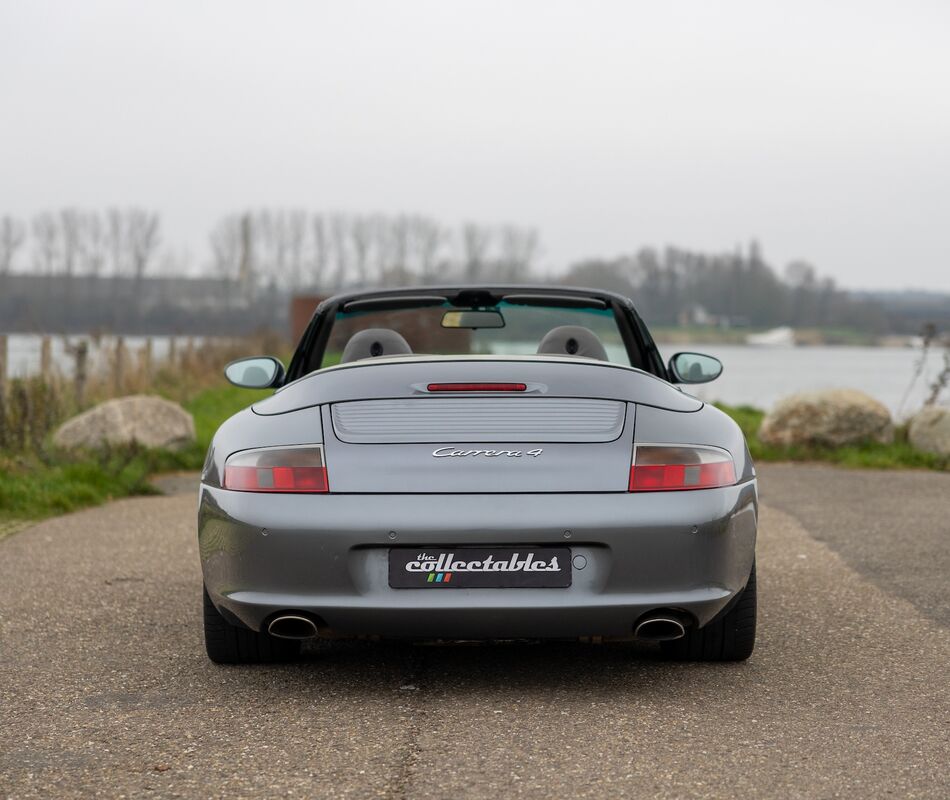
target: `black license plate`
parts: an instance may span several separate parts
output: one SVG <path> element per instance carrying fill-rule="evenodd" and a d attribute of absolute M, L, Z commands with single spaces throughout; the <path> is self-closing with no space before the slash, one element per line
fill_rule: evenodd
<path fill-rule="evenodd" d="M 493 548 L 456 547 L 452 548 L 394 548 L 389 550 L 389 585 L 393 588 L 564 588 L 571 586 L 571 550 L 565 547 L 515 547 Z"/>

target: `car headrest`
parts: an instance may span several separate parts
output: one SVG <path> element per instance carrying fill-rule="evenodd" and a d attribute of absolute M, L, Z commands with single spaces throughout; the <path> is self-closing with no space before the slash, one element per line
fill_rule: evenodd
<path fill-rule="evenodd" d="M 596 335 L 587 328 L 580 326 L 560 326 L 549 331 L 542 339 L 537 350 L 537 354 L 562 355 L 575 356 L 607 361 L 608 357 L 604 346 Z"/>
<path fill-rule="evenodd" d="M 345 346 L 340 363 L 346 363 L 366 358 L 412 354 L 412 350 L 404 337 L 395 331 L 383 328 L 371 328 L 356 333 L 350 338 Z"/>

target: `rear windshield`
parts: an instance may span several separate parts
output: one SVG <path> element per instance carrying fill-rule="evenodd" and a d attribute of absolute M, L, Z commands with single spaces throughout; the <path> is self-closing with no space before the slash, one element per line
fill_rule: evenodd
<path fill-rule="evenodd" d="M 545 353 L 552 355 L 570 355 L 594 357 L 625 365 L 632 364 L 612 309 L 570 308 L 512 304 L 503 300 L 491 308 L 500 313 L 504 327 L 462 328 L 443 327 L 443 318 L 446 312 L 459 311 L 458 307 L 446 303 L 441 306 L 375 311 L 337 312 L 321 365 L 325 367 L 340 363 L 348 344 L 361 330 L 378 329 L 396 332 L 405 342 L 413 354 L 466 355 L 535 355 L 545 341 Z M 346 360 L 368 355 L 355 347 L 351 347 Z M 393 341 L 397 350 L 401 343 L 391 337 L 386 341 Z M 569 330 L 556 331 L 565 326 L 570 326 Z"/>

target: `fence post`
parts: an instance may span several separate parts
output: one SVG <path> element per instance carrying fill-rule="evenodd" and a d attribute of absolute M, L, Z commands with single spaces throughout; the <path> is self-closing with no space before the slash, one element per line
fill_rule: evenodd
<path fill-rule="evenodd" d="M 87 380 L 87 366 L 88 350 L 89 346 L 87 340 L 81 340 L 74 349 L 75 360 L 74 383 L 75 399 L 77 410 L 82 410 L 85 402 L 85 392 Z"/>
<path fill-rule="evenodd" d="M 146 379 L 146 383 L 150 386 L 152 380 L 153 366 L 153 342 L 151 337 L 147 338 L 142 351 L 142 368 Z"/>
<path fill-rule="evenodd" d="M 51 337 L 46 335 L 41 338 L 40 365 L 40 374 L 44 384 L 49 385 L 52 377 L 52 364 L 51 341 Z"/>
<path fill-rule="evenodd" d="M 15 413 L 18 423 L 11 428 L 15 439 L 14 446 L 17 451 L 24 451 L 28 439 L 27 434 L 31 427 L 30 399 L 24 381 L 19 381 L 14 385 L 10 403 L 16 407 Z"/>
<path fill-rule="evenodd" d="M 125 379 L 125 372 L 126 350 L 124 341 L 124 337 L 117 337 L 115 348 L 114 385 L 115 396 L 122 396 Z"/>
<path fill-rule="evenodd" d="M 7 366 L 8 340 L 6 335 L 0 333 L 0 448 L 6 447 L 7 441 L 7 412 L 6 408 L 7 386 Z"/>
<path fill-rule="evenodd" d="M 167 358 L 167 363 L 169 367 L 173 369 L 176 365 L 177 355 L 177 339 L 173 334 L 169 340 L 169 344 Z"/>

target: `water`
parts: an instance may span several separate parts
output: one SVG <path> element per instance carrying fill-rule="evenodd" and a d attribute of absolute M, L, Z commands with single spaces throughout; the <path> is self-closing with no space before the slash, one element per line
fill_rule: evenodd
<path fill-rule="evenodd" d="M 692 387 L 690 392 L 705 400 L 748 405 L 769 409 L 782 397 L 798 391 L 842 387 L 861 390 L 885 404 L 896 417 L 904 418 L 918 409 L 928 393 L 927 387 L 940 370 L 942 363 L 942 351 L 929 354 L 924 371 L 901 408 L 902 401 L 912 378 L 919 351 L 908 348 L 838 347 L 752 347 L 737 345 L 697 345 L 693 349 L 721 358 L 725 368 L 723 375 L 711 384 Z M 41 337 L 30 335 L 9 335 L 9 375 L 16 376 L 34 374 L 39 371 Z M 62 337 L 52 337 L 52 354 L 54 362 L 64 374 L 70 375 L 73 363 Z M 90 370 L 97 363 L 104 363 L 115 346 L 115 340 L 104 336 L 99 346 L 90 343 Z M 171 337 L 152 337 L 154 358 L 157 362 L 166 356 L 170 347 Z M 125 343 L 132 357 L 145 345 L 146 337 L 125 337 Z M 660 349 L 665 359 L 686 346 L 661 345 Z M 505 350 L 520 353 L 532 352 L 533 345 L 512 345 Z M 950 391 L 945 391 L 941 402 L 950 402 Z M 186 339 L 178 337 L 178 346 L 183 347 Z M 69 337 L 73 344 L 85 337 Z M 612 358 L 620 355 L 610 348 Z"/>
<path fill-rule="evenodd" d="M 81 341 L 86 341 L 89 345 L 87 367 L 90 374 L 98 369 L 106 367 L 115 351 L 116 337 L 106 336 L 94 338 L 86 336 L 51 336 L 51 356 L 55 368 L 65 376 L 73 375 L 75 360 L 68 348 L 76 345 Z M 7 373 L 9 377 L 25 377 L 39 373 L 42 335 L 8 334 L 8 364 Z M 125 336 L 124 343 L 132 364 L 143 350 L 149 338 L 152 342 L 152 357 L 156 363 L 168 358 L 173 337 L 165 336 L 152 337 L 136 336 Z M 179 350 L 184 347 L 188 339 L 184 337 L 175 337 Z M 200 337 L 191 337 L 196 345 L 206 340 Z"/>
<path fill-rule="evenodd" d="M 865 392 L 887 406 L 896 417 L 903 419 L 919 409 L 929 392 L 928 386 L 942 367 L 942 352 L 930 352 L 923 373 L 904 401 L 921 352 L 915 349 L 835 346 L 807 347 L 752 347 L 737 345 L 700 345 L 694 349 L 718 357 L 725 364 L 721 378 L 709 384 L 691 387 L 690 392 L 705 400 L 750 405 L 769 410 L 782 396 L 801 391 L 834 388 L 852 388 Z M 666 358 L 685 347 L 660 345 L 661 351 Z M 945 390 L 941 402 L 950 402 L 950 390 Z"/>

